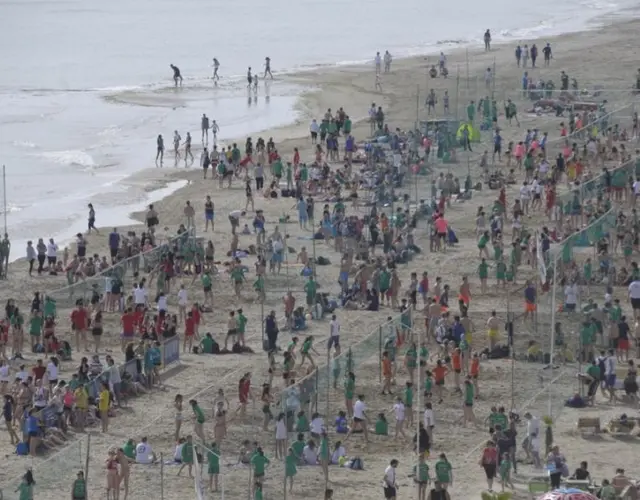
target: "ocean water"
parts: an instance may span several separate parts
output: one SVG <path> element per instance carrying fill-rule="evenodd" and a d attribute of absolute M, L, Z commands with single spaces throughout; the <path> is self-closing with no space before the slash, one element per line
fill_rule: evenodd
<path fill-rule="evenodd" d="M 506 0 L 444 2 L 357 0 L 236 0 L 224 3 L 219 0 L 152 0 L 88 2 L 84 0 L 0 0 L 0 46 L 4 47 L 0 75 L 0 161 L 6 167 L 8 231 L 14 243 L 13 258 L 22 257 L 24 241 L 40 237 L 66 239 L 85 226 L 87 202 L 95 203 L 99 225 L 126 224 L 126 214 L 150 200 L 147 194 L 133 192 L 122 184 L 126 178 L 139 169 L 154 167 L 155 137 L 161 132 L 169 149 L 173 130 L 191 131 L 195 144 L 199 143 L 199 118 L 203 112 L 220 124 L 222 139 L 241 136 L 292 122 L 297 116 L 293 106 L 301 89 L 278 80 L 278 73 L 327 65 L 340 65 L 371 61 L 376 51 L 388 50 L 397 58 L 480 42 L 485 28 L 491 28 L 495 40 L 520 40 L 584 29 L 597 18 L 614 15 L 634 6 L 634 0 L 570 0 L 560 3 L 544 0 L 516 5 Z M 265 56 L 271 57 L 276 79 L 266 87 L 262 82 L 256 96 L 248 96 L 244 79 L 248 66 L 261 73 Z M 179 66 L 185 79 L 183 89 L 173 88 L 169 63 Z M 212 57 L 220 60 L 221 83 L 215 88 L 210 80 Z M 175 183 L 162 191 L 163 196 L 180 185 Z"/>

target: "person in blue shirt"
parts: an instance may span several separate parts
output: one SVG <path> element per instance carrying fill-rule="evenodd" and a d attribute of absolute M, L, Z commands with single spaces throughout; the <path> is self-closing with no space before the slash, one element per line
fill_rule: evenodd
<path fill-rule="evenodd" d="M 495 159 L 496 153 L 498 156 L 498 160 L 501 161 L 502 138 L 499 131 L 497 129 L 494 136 L 494 142 L 493 161 L 495 164 Z"/>
<path fill-rule="evenodd" d="M 460 321 L 460 316 L 454 316 L 454 323 L 452 326 L 452 333 L 453 339 L 458 346 L 460 342 L 465 335 L 466 331 L 464 327 Z"/>
<path fill-rule="evenodd" d="M 38 418 L 35 415 L 38 410 L 34 408 L 29 411 L 28 415 L 25 420 L 25 428 L 27 436 L 28 436 L 29 452 L 31 456 L 36 456 L 37 449 L 41 441 L 40 436 L 40 427 Z"/>
<path fill-rule="evenodd" d="M 341 434 L 347 434 L 349 429 L 348 428 L 348 421 L 346 417 L 346 413 L 344 411 L 340 411 L 338 415 L 335 420 L 336 433 Z"/>

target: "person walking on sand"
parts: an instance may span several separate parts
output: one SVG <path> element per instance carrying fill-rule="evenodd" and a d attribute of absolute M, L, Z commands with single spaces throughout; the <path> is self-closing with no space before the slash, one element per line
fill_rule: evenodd
<path fill-rule="evenodd" d="M 382 63 L 382 59 L 380 53 L 381 52 L 377 52 L 375 58 L 375 72 L 376 76 L 380 75 L 381 71 Z M 376 81 L 378 80 L 377 78 Z"/>
<path fill-rule="evenodd" d="M 187 158 L 190 157 L 191 161 L 192 164 L 194 160 L 194 157 L 191 150 L 192 138 L 189 132 L 187 132 L 184 144 L 183 144 L 185 149 L 184 153 L 184 157 L 185 167 L 187 166 Z"/>
<path fill-rule="evenodd" d="M 176 66 L 172 64 L 170 64 L 170 66 L 173 71 L 173 78 L 176 88 L 178 85 L 178 83 L 182 86 L 183 79 L 181 75 L 180 69 Z"/>
<path fill-rule="evenodd" d="M 206 114 L 203 114 L 201 120 L 201 135 L 202 133 L 201 139 L 203 143 L 208 144 L 208 137 L 209 133 L 210 123 L 209 119 Z M 205 140 L 205 136 L 206 138 L 206 143 Z"/>
<path fill-rule="evenodd" d="M 177 130 L 176 131 L 175 129 L 173 138 L 174 152 L 175 164 L 176 166 L 178 162 L 181 157 L 179 148 L 180 148 L 181 137 Z"/>
<path fill-rule="evenodd" d="M 265 70 L 264 72 L 263 79 L 267 79 L 266 78 L 268 74 L 272 80 L 273 76 L 271 70 L 271 61 L 270 57 L 265 57 Z"/>
<path fill-rule="evenodd" d="M 212 132 L 214 145 L 216 144 L 217 140 L 217 134 L 219 133 L 220 129 L 219 125 L 217 124 L 216 120 L 212 120 L 211 125 L 211 130 Z"/>
<path fill-rule="evenodd" d="M 160 162 L 159 166 L 162 167 L 164 154 L 164 142 L 163 138 L 161 134 L 159 134 L 157 138 L 157 153 L 155 161 L 157 167 L 158 165 L 158 160 L 159 158 Z"/>
<path fill-rule="evenodd" d="M 88 217 L 88 234 L 90 234 L 91 230 L 95 230 L 96 234 L 100 235 L 99 231 L 95 225 L 96 217 L 96 213 L 94 208 L 92 204 L 90 202 L 88 205 L 89 212 Z"/>
<path fill-rule="evenodd" d="M 251 89 L 252 82 L 253 80 L 252 71 L 251 67 L 248 67 L 247 76 L 247 88 L 250 89 Z"/>
<path fill-rule="evenodd" d="M 210 164 L 210 158 L 208 150 L 206 146 L 205 146 L 202 153 L 201 154 L 200 160 L 200 164 L 203 170 L 203 179 L 207 179 L 207 174 Z M 213 178 L 213 173 L 212 176 Z"/>

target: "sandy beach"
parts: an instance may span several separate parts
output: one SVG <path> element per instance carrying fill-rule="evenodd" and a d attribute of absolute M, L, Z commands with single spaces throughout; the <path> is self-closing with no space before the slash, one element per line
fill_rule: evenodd
<path fill-rule="evenodd" d="M 382 91 L 375 91 L 374 65 L 308 71 L 283 77 L 287 82 L 311 87 L 298 104 L 305 118 L 289 126 L 256 134 L 266 139 L 272 137 L 282 158 L 290 162 L 294 148 L 298 148 L 303 162 L 313 162 L 313 148 L 308 137 L 309 120 L 343 107 L 354 123 L 353 134 L 359 143 L 369 136 L 368 110 L 372 103 L 382 107 L 390 129 L 412 130 L 417 120 L 427 120 L 425 98 L 431 88 L 441 97 L 448 90 L 452 104 L 451 114 L 464 118 L 467 104 L 493 92 L 500 108 L 508 98 L 517 104 L 521 126 L 508 125 L 503 115 L 499 120 L 505 142 L 522 140 L 526 128 L 549 133 L 551 159 L 558 154 L 561 118 L 525 112 L 531 105 L 520 90 L 523 69 L 515 66 L 514 46 L 496 46 L 489 52 L 482 51 L 479 32 L 478 49 L 446 51 L 449 78 L 429 79 L 427 72 L 438 56 L 420 57 L 393 61 L 391 74 L 381 75 Z M 214 356 L 182 354 L 179 367 L 169 370 L 160 389 L 133 400 L 125 410 L 118 410 L 107 435 L 91 430 L 89 499 L 106 498 L 104 465 L 107 449 L 147 436 L 156 453 L 173 456 L 174 398 L 177 393 L 198 400 L 207 413 L 205 432 L 212 437 L 211 409 L 218 389 L 222 387 L 235 409 L 238 380 L 243 373 L 252 372 L 252 387 L 258 398 L 269 367 L 261 346 L 261 321 L 264 311 L 275 310 L 282 316 L 282 298 L 289 290 L 303 304 L 305 280 L 298 265 L 288 261 L 279 275 L 269 274 L 266 279 L 266 299 L 262 308 L 248 285 L 239 300 L 234 296 L 229 277 L 221 273 L 214 281 L 214 312 L 205 314 L 202 329 L 221 341 L 229 310 L 242 308 L 248 319 L 247 342 L 254 354 Z M 529 70 L 535 79 L 554 80 L 558 89 L 561 70 L 577 80 L 580 89 L 601 89 L 608 111 L 621 110 L 615 119 L 630 131 L 633 112 L 631 88 L 638 68 L 634 42 L 640 20 L 549 39 L 521 41 L 541 48 L 549 41 L 553 47 L 551 66 Z M 451 205 L 446 217 L 461 242 L 445 253 L 429 253 L 428 227 L 423 220 L 416 230 L 416 244 L 424 250 L 407 264 L 398 268 L 404 291 L 412 271 L 441 277 L 457 293 L 463 275 L 468 275 L 474 292 L 470 315 L 475 327 L 473 350 L 480 350 L 487 344 L 485 324 L 493 309 L 504 322 L 509 290 L 491 288 L 487 295 L 480 295 L 477 273 L 476 212 L 479 206 L 492 207 L 497 193 L 485 187 L 475 192 L 471 201 Z M 161 235 L 172 235 L 185 220 L 183 209 L 188 200 L 195 207 L 197 235 L 215 244 L 216 260 L 226 261 L 231 239 L 228 212 L 244 209 L 245 201 L 243 182 L 235 180 L 231 189 L 218 187 L 217 181 L 202 178 L 202 168 L 170 168 L 174 160 L 167 156 L 164 168 L 145 170 L 127 181 L 137 188 L 154 189 L 178 180 L 187 184 L 156 204 Z M 477 418 L 483 422 L 494 404 L 545 416 L 550 398 L 555 411 L 575 392 L 577 365 L 542 374 L 540 365 L 500 360 L 482 362 L 481 395 L 474 409 Z M 393 437 L 372 436 L 368 447 L 357 434 L 346 443 L 347 456 L 362 456 L 365 471 L 331 467 L 330 485 L 339 499 L 357 495 L 369 500 L 383 498 L 381 483 L 384 470 L 392 458 L 400 459 L 398 500 L 417 498 L 410 474 L 416 459 L 409 439 L 394 441 Z M 450 489 L 451 498 L 477 498 L 486 487 L 482 469 L 478 465 L 481 447 L 488 436 L 485 426 L 461 428 L 462 406 L 460 396 L 447 391 L 443 404 L 435 406 L 437 424 L 429 463 L 431 470 L 438 454 L 445 452 L 454 469 L 455 480 Z M 636 409 L 601 402 L 587 410 L 565 409 L 554 423 L 554 434 L 572 470 L 586 459 L 593 477 L 610 478 L 617 467 L 624 467 L 629 477 L 640 477 L 634 443 L 604 435 L 595 440 L 585 439 L 575 432 L 577 416 L 599 415 L 602 420 Z M 240 442 L 245 439 L 260 443 L 271 460 L 264 485 L 265 499 L 282 499 L 283 463 L 274 458 L 274 424 L 263 432 L 260 402 L 256 401 L 245 417 L 233 417 L 220 452 L 226 499 L 248 498 L 249 469 L 225 466 L 236 461 Z M 77 467 L 64 453 L 34 460 L 14 455 L 7 433 L 0 433 L 0 454 L 6 456 L 0 475 L 4 498 L 28 465 L 32 465 L 37 483 L 35 498 L 67 498 Z M 287 256 L 293 261 L 303 245 L 311 250 L 311 232 L 299 227 L 293 198 L 267 199 L 255 193 L 255 207 L 264 210 L 269 234 L 277 225 L 294 251 Z M 64 276 L 27 277 L 27 263 L 22 259 L 12 264 L 0 298 L 4 301 L 13 298 L 26 312 L 34 291 L 50 292 L 65 285 Z M 480 179 L 479 156 L 492 148 L 490 132 L 484 132 L 481 144 L 474 144 L 473 154 L 460 156 L 458 164 L 435 163 L 432 175 L 420 177 L 409 189 L 412 199 L 430 199 L 430 183 L 441 173 L 451 173 L 463 182 L 469 169 L 474 182 Z M 366 395 L 369 419 L 385 411 L 391 421 L 394 398 L 380 395 L 377 349 L 354 348 L 355 353 L 367 352 L 371 358 L 357 360 L 358 393 Z M 369 337 L 387 317 L 399 315 L 386 306 L 375 312 L 338 310 L 343 351 Z M 159 466 L 133 465 L 129 498 L 161 497 Z M 299 467 L 290 499 L 321 499 L 326 485 L 320 467 Z M 316 241 L 315 255 L 327 257 L 331 264 L 316 267 L 320 290 L 337 295 L 340 258 L 332 244 Z M 194 481 L 170 466 L 164 469 L 163 499 L 194 497 Z M 106 314 L 103 349 L 120 361 L 120 315 Z M 313 335 L 319 355 L 315 361 L 325 370 L 329 319 L 309 322 L 304 335 Z M 102 235 L 88 235 L 88 252 L 107 256 L 107 235 L 112 228 L 100 227 Z M 526 464 L 515 478 L 515 498 L 528 498 L 527 481 L 535 472 Z M 341 383 L 337 390 L 329 389 L 327 422 L 331 422 L 343 405 Z M 215 231 L 204 232 L 204 200 L 208 194 L 215 201 Z M 531 337 L 530 326 L 516 324 L 516 346 L 521 349 Z M 204 301 L 201 285 L 185 278 L 190 301 Z M 59 329 L 64 338 L 68 327 L 69 308 L 61 303 Z M 120 233 L 143 230 L 144 211 L 131 215 L 141 223 L 117 229 Z M 540 211 L 525 222 L 533 231 L 547 222 Z M 523 172 L 515 170 L 519 183 L 506 189 L 509 204 L 516 198 Z M 623 287 L 614 290 L 628 316 L 632 315 Z M 517 287 L 536 274 L 535 267 L 525 265 Z M 495 71 L 495 81 L 487 90 L 484 78 L 487 67 Z M 182 434 L 192 432 L 193 418 L 187 410 Z M 62 376 L 69 377 L 77 364 L 76 353 L 73 361 L 65 364 Z M 241 249 L 255 242 L 255 235 L 240 235 Z M 193 130 L 195 157 L 200 156 L 199 131 Z M 271 392 L 279 396 L 283 380 L 277 375 Z M 283 331 L 278 342 L 284 346 L 291 334 Z M 549 392 L 540 381 L 557 380 Z M 399 368 L 399 384 L 406 379 L 406 369 Z M 576 325 L 566 319 L 566 331 L 575 331 Z M 175 309 L 177 297 L 173 291 L 168 302 Z M 440 101 L 435 108 L 438 117 L 444 116 Z M 277 222 L 282 215 L 290 215 L 290 223 Z M 30 352 L 24 356 L 30 364 L 37 358 Z M 363 216 L 365 208 L 346 210 Z M 415 408 L 416 420 L 422 418 L 422 408 Z M 601 289 L 590 292 L 601 302 Z M 330 431 L 330 443 L 341 438 Z M 250 213 L 240 223 L 251 225 Z M 222 498 L 219 492 L 207 494 L 209 498 Z M 627 149 L 632 153 L 637 143 L 629 142 Z M 548 322 L 549 309 L 539 313 Z M 422 311 L 416 311 L 417 322 L 422 322 Z M 522 297 L 512 297 L 519 308 Z M 324 202 L 318 197 L 316 211 Z M 168 140 L 171 131 L 161 131 Z M 245 138 L 237 138 L 241 148 Z"/>

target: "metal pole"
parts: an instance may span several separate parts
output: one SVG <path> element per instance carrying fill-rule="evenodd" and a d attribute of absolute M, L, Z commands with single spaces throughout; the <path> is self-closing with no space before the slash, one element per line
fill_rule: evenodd
<path fill-rule="evenodd" d="M 160 452 L 160 475 L 161 479 L 160 484 L 160 494 L 161 500 L 164 500 L 164 454 Z"/>
<path fill-rule="evenodd" d="M 7 230 L 7 202 L 6 175 L 6 169 L 5 165 L 2 166 L 3 184 L 3 188 L 4 220 L 4 231 L 5 235 L 8 231 Z"/>
<path fill-rule="evenodd" d="M 89 470 L 91 437 L 90 433 L 87 437 L 87 448 L 85 462 L 85 469 L 84 473 L 85 479 L 85 490 L 88 491 L 86 488 L 88 486 Z"/>
<path fill-rule="evenodd" d="M 553 257 L 553 275 L 551 305 L 551 322 L 552 326 L 550 344 L 550 360 L 549 364 L 550 368 L 550 380 L 553 376 L 554 348 L 555 346 L 555 318 L 556 302 L 557 268 L 557 255 Z M 552 384 L 550 382 L 548 389 L 548 414 L 552 419 L 552 392 L 551 388 Z M 559 252 L 563 252 L 561 248 Z"/>

